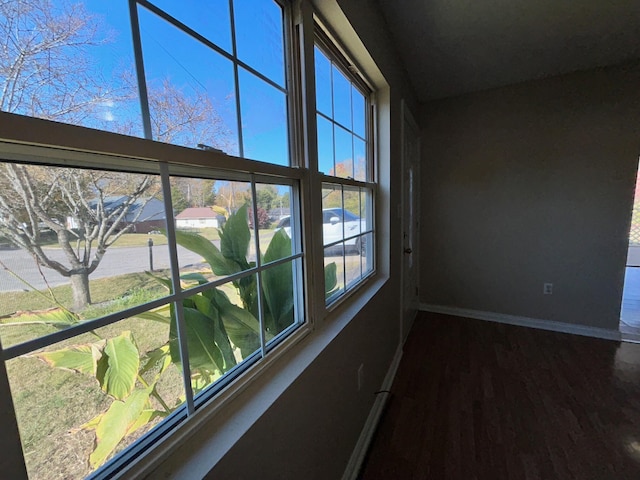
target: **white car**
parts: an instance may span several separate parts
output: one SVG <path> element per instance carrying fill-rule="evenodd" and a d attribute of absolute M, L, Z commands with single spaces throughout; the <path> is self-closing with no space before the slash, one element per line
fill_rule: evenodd
<path fill-rule="evenodd" d="M 346 247 L 350 247 L 361 254 L 365 254 L 365 237 L 348 238 L 367 230 L 366 220 L 359 217 L 349 211 L 338 208 L 328 208 L 323 210 L 323 245 L 330 245 L 340 241 L 345 238 L 348 239 L 344 243 Z M 290 217 L 286 216 L 281 219 L 276 228 L 276 229 L 284 229 L 287 234 L 291 237 Z"/>

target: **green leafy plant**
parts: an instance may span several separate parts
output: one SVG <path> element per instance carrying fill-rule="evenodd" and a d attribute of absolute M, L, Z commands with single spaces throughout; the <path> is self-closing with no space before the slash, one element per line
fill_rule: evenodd
<path fill-rule="evenodd" d="M 158 348 L 141 353 L 130 330 L 112 338 L 104 339 L 94 332 L 96 342 L 68 346 L 59 350 L 30 354 L 55 368 L 67 369 L 95 378 L 104 393 L 113 399 L 109 408 L 78 428 L 96 431 L 95 447 L 88 461 L 94 470 L 108 459 L 122 440 L 158 418 L 166 417 L 185 400 L 178 399 L 170 405 L 158 391 L 158 382 L 172 365 L 181 366 L 180 346 L 178 341 L 176 308 L 173 303 L 138 315 L 140 319 L 169 325 L 169 338 Z M 205 388 L 260 348 L 259 293 L 255 274 L 249 274 L 231 282 L 237 301 L 233 302 L 223 288 L 212 288 L 188 297 L 182 301 L 192 387 L 196 393 Z M 202 256 L 214 275 L 222 277 L 245 271 L 256 265 L 247 259 L 251 235 L 246 205 L 232 215 L 219 231 L 220 249 L 200 234 L 176 231 L 176 240 L 178 244 Z M 265 338 L 267 342 L 294 323 L 293 275 L 291 261 L 270 267 L 262 272 L 261 289 Z M 283 229 L 275 232 L 261 260 L 265 264 L 291 256 L 291 241 Z M 65 309 L 59 309 L 36 321 L 64 327 L 79 320 L 77 316 Z M 330 295 L 337 289 L 336 264 L 330 264 L 325 269 L 326 296 Z M 208 280 L 202 271 L 181 275 L 181 281 L 187 286 L 206 284 Z M 171 292 L 172 285 L 169 279 L 147 273 Z"/>

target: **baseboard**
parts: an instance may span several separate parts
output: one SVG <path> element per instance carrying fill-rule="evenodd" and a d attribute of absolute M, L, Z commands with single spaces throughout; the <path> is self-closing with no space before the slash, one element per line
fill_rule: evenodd
<path fill-rule="evenodd" d="M 356 480 L 361 468 L 370 444 L 387 402 L 390 396 L 388 392 L 391 387 L 401 360 L 403 351 L 401 346 L 399 346 L 390 365 L 381 387 L 381 392 L 377 395 L 361 433 L 342 477 L 342 480 Z"/>
<path fill-rule="evenodd" d="M 447 306 L 428 304 L 420 304 L 420 310 L 423 311 L 457 316 L 506 324 L 551 331 L 611 340 L 621 341 L 621 335 L 619 331 L 615 330 L 611 330 L 595 327 L 591 327 L 560 322 L 498 313 L 480 311 Z"/>

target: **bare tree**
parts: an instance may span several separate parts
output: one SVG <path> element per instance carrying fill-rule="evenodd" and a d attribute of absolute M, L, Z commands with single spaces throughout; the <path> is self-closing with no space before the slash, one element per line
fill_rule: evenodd
<path fill-rule="evenodd" d="M 74 308 L 81 309 L 90 303 L 89 276 L 99 265 L 108 247 L 140 220 L 151 193 L 156 192 L 153 177 L 109 172 L 5 163 L 0 166 L 0 231 L 15 244 L 31 253 L 39 265 L 47 267 L 70 279 L 73 292 Z M 52 232 L 63 252 L 66 263 L 52 259 L 51 253 L 42 248 L 43 236 L 48 232 Z"/>
<path fill-rule="evenodd" d="M 39 265 L 50 268 L 71 280 L 75 309 L 81 309 L 90 303 L 89 276 L 98 267 L 107 249 L 140 218 L 147 202 L 158 194 L 159 186 L 151 176 L 89 170 L 3 163 L 0 167 L 0 230 L 11 242 L 29 252 Z M 91 50 L 110 41 L 98 18 L 89 13 L 82 4 L 64 0 L 0 0 L 0 110 L 126 133 L 140 131 L 130 117 L 107 125 L 101 124 L 96 113 L 105 104 L 122 106 L 123 112 L 137 96 L 130 74 L 125 70 L 109 80 L 102 78 Z M 225 149 L 229 134 L 208 97 L 202 91 L 188 97 L 176 86 L 165 80 L 149 84 L 149 99 L 154 139 L 195 147 L 199 142 Z M 52 232 L 63 252 L 66 262 L 55 260 L 42 245 L 45 232 Z"/>

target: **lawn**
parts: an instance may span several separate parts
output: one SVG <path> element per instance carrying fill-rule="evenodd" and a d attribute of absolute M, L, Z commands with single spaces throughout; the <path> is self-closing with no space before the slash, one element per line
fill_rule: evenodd
<path fill-rule="evenodd" d="M 110 248 L 135 247 L 148 246 L 149 239 L 152 239 L 154 245 L 163 245 L 167 244 L 167 239 L 165 235 L 160 233 L 149 234 L 133 233 L 127 233 L 119 237 Z M 214 228 L 203 228 L 205 229 L 193 230 L 209 240 L 218 240 L 219 238 L 218 229 Z M 60 248 L 59 244 L 55 240 L 51 240 L 42 244 L 47 248 Z M 81 242 L 80 246 L 84 245 Z"/>

